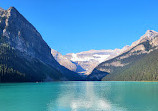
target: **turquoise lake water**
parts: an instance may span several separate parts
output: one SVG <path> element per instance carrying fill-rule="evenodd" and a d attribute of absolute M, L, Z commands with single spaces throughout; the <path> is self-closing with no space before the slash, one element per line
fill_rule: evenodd
<path fill-rule="evenodd" d="M 51 83 L 28 83 L 0 84 L 0 111 L 158 111 L 158 82 L 53 82 Z"/>

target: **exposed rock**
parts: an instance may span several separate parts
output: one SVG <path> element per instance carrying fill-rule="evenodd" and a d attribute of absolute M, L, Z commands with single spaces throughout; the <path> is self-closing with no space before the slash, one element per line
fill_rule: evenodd
<path fill-rule="evenodd" d="M 27 78 L 25 81 L 44 81 L 49 78 L 49 81 L 51 77 L 53 81 L 54 80 L 81 80 L 81 77 L 76 73 L 71 71 L 60 65 L 59 64 L 52 56 L 50 47 L 47 44 L 42 38 L 40 34 L 33 25 L 26 20 L 14 7 L 11 7 L 7 10 L 0 9 L 0 48 L 1 56 L 3 56 L 3 58 L 0 58 L 1 64 L 5 64 L 4 66 L 8 68 L 10 70 L 9 68 L 15 69 L 15 70 L 23 73 Z M 4 58 L 12 58 L 9 54 L 10 53 L 14 54 L 13 59 L 17 59 L 17 61 L 12 60 L 8 61 L 5 61 Z M 16 78 L 12 81 L 8 81 L 9 82 L 14 82 L 18 81 L 18 78 Z M 15 66 L 18 65 L 21 64 L 21 66 Z M 22 65 L 22 62 L 19 61 L 24 61 Z M 5 83 L 7 80 L 4 79 Z M 29 67 L 29 70 L 26 68 Z M 1 71 L 0 74 L 2 74 Z M 5 48 L 5 53 L 4 51 Z M 30 79 L 33 78 L 35 79 Z"/>
<path fill-rule="evenodd" d="M 53 49 L 51 49 L 51 53 L 57 62 L 61 65 L 72 71 L 76 71 L 77 67 L 77 66 L 68 59 L 62 55 L 62 54 L 57 51 Z"/>
<path fill-rule="evenodd" d="M 121 49 L 107 50 L 94 50 L 86 51 L 78 53 L 74 53 L 66 54 L 65 57 L 74 62 L 75 63 L 76 63 L 84 69 L 76 72 L 81 73 L 83 73 L 87 75 L 89 75 L 96 66 L 102 62 L 103 62 L 112 58 L 122 53 L 127 50 L 129 46 L 126 46 Z"/>
<path fill-rule="evenodd" d="M 148 30 L 140 39 L 135 42 L 133 42 L 131 46 L 128 47 L 125 52 L 117 56 L 112 59 L 106 61 L 98 65 L 89 76 L 88 78 L 91 79 L 98 79 L 97 74 L 100 77 L 103 77 L 99 75 L 102 74 L 105 75 L 106 80 L 119 80 L 119 76 L 121 81 L 123 79 L 126 77 L 127 80 L 128 80 L 126 76 L 124 75 L 125 77 L 121 76 L 121 71 L 127 71 L 125 70 L 129 68 L 133 69 L 132 64 L 136 63 L 137 65 L 137 61 L 141 60 L 142 59 L 147 55 L 154 51 L 158 49 L 158 32 L 156 32 L 152 30 Z M 133 72 L 129 72 L 127 73 L 131 73 Z M 145 58 L 144 62 L 146 60 Z M 99 78 L 100 81 L 101 78 Z M 136 80 L 136 79 L 137 78 L 133 79 Z"/>

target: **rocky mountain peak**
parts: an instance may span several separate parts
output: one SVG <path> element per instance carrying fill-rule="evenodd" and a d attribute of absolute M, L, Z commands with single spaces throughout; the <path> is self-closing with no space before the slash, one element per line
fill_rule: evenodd
<path fill-rule="evenodd" d="M 152 30 L 147 30 L 145 34 L 149 34 L 158 33 L 156 31 Z"/>
<path fill-rule="evenodd" d="M 8 17 L 9 19 L 9 17 L 14 15 L 14 16 L 18 14 L 20 14 L 16 8 L 15 7 L 11 7 L 6 10 L 0 7 L 0 16 L 4 17 Z"/>
<path fill-rule="evenodd" d="M 16 16 L 14 15 L 20 14 L 16 8 L 15 7 L 11 7 L 7 10 L 6 10 L 10 16 L 12 15 Z"/>
<path fill-rule="evenodd" d="M 15 7 L 11 7 L 6 10 L 9 11 L 18 12 L 16 8 Z"/>
<path fill-rule="evenodd" d="M 0 17 L 4 14 L 5 10 L 4 9 L 0 7 Z"/>
<path fill-rule="evenodd" d="M 0 11 L 4 11 L 4 9 L 0 7 Z"/>
<path fill-rule="evenodd" d="M 40 34 L 32 24 L 28 21 L 26 19 L 23 15 L 18 12 L 16 8 L 12 7 L 11 7 L 8 9 L 3 11 L 1 15 L 0 24 L 0 37 L 1 35 L 10 46 L 16 48 L 14 49 L 18 49 L 21 52 L 25 53 L 30 56 L 35 57 L 37 57 L 44 61 L 47 61 L 51 59 L 49 58 L 52 58 L 51 52 L 49 47 L 45 41 L 43 40 L 41 35 Z M 47 55 L 48 56 L 44 58 L 45 55 Z"/>
<path fill-rule="evenodd" d="M 143 36 L 140 37 L 140 39 L 132 43 L 131 48 L 139 44 L 147 41 L 151 41 L 152 42 L 152 41 L 155 41 L 154 44 L 157 44 L 157 40 L 156 39 L 157 39 L 158 36 L 158 32 L 155 31 L 154 30 L 147 30 L 146 33 Z M 156 41 L 155 40 L 156 40 Z"/>
<path fill-rule="evenodd" d="M 128 80 L 131 81 L 135 81 L 152 80 L 152 81 L 157 79 L 158 78 L 154 78 L 153 74 L 158 74 L 156 65 L 157 65 L 157 60 L 156 62 L 158 55 L 158 32 L 151 30 L 147 30 L 145 34 L 144 35 L 140 37 L 140 39 L 132 43 L 133 44 L 129 47 L 127 47 L 128 50 L 118 56 L 117 56 L 110 60 L 108 60 L 98 65 L 87 78 L 90 80 L 101 80 L 104 75 L 104 80 L 110 80 L 115 81 L 119 80 L 119 81 L 123 80 L 124 81 Z M 147 78 L 150 76 L 151 76 L 151 78 Z"/>
<path fill-rule="evenodd" d="M 1 58 L 0 59 L 6 67 L 10 67 L 16 70 L 17 75 L 19 75 L 19 71 L 25 74 L 26 81 L 40 81 L 61 80 L 78 80 L 78 78 L 82 79 L 83 78 L 76 73 L 67 69 L 59 64 L 54 58 L 51 53 L 51 50 L 47 43 L 45 42 L 40 34 L 32 24 L 17 10 L 13 7 L 10 7 L 10 8 L 6 10 L 0 9 L 0 52 L 3 52 L 1 53 L 0 54 Z M 5 80 L 8 81 L 17 81 L 18 77 L 19 76 L 13 78 L 17 79 L 15 80 L 9 80 L 6 76 Z M 8 77 L 11 78 L 14 73 L 13 71 Z M 10 58 L 6 60 L 2 58 Z M 1 70 L 0 72 L 0 79 L 1 77 Z M 19 81 L 25 81 L 20 79 Z M 1 67 L 2 67 L 1 63 L 0 66 Z M 2 50 L 7 49 L 4 51 Z"/>
<path fill-rule="evenodd" d="M 151 39 L 152 38 L 156 36 L 154 35 L 158 35 L 158 32 L 157 32 L 153 30 L 147 30 L 145 34 L 141 37 L 142 39 L 145 38 Z"/>

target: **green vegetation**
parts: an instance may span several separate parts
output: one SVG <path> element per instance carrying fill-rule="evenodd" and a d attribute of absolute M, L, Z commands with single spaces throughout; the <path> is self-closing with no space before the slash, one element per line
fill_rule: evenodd
<path fill-rule="evenodd" d="M 111 73 L 102 79 L 104 80 L 121 81 L 158 81 L 158 50 L 155 50 L 149 53 L 150 54 L 136 56 L 134 57 L 136 58 L 130 57 L 134 59 L 132 60 L 131 61 L 128 57 L 128 62 L 130 61 L 130 64 L 123 67 L 119 67 L 117 68 Z M 127 62 L 125 59 L 124 58 L 124 62 Z"/>
<path fill-rule="evenodd" d="M 38 81 L 39 82 L 44 81 L 49 75 L 49 77 L 54 79 L 55 80 L 59 80 L 61 76 L 61 74 L 56 70 L 51 67 L 52 66 L 47 65 L 40 61 L 36 59 L 30 59 L 29 57 L 23 58 L 24 54 L 21 53 L 16 50 L 15 50 L 7 44 L 4 43 L 0 45 L 0 82 L 34 82 Z M 26 59 L 27 58 L 29 59 Z"/>

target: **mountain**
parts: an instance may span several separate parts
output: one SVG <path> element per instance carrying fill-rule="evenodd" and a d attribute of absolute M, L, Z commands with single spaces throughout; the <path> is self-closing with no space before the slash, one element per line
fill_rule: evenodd
<path fill-rule="evenodd" d="M 77 66 L 64 56 L 60 53 L 57 51 L 53 49 L 51 49 L 51 53 L 57 62 L 61 65 L 72 71 L 76 71 L 77 67 Z"/>
<path fill-rule="evenodd" d="M 59 64 L 52 56 L 50 47 L 47 44 L 42 38 L 42 37 L 32 24 L 27 21 L 14 7 L 11 7 L 7 10 L 3 10 L 5 9 L 0 8 L 0 82 L 34 82 L 38 81 L 39 82 L 57 80 L 80 80 L 83 78 L 80 76 L 76 73 L 67 69 Z"/>
<path fill-rule="evenodd" d="M 158 79 L 158 61 L 157 63 L 158 57 L 158 32 L 152 30 L 148 30 L 140 39 L 133 43 L 132 44 L 125 52 L 118 56 L 112 59 L 106 61 L 98 65 L 88 77 L 87 79 L 90 80 L 101 80 L 112 81 L 157 81 Z"/>
<path fill-rule="evenodd" d="M 102 62 L 106 60 L 108 60 L 116 56 L 125 51 L 128 47 L 129 46 L 125 46 L 125 47 L 121 49 L 107 50 L 91 50 L 78 53 L 70 53 L 65 55 L 66 58 L 71 61 L 75 64 L 76 64 L 77 67 L 76 72 L 78 73 L 82 73 L 86 75 L 89 75 L 96 66 Z"/>

